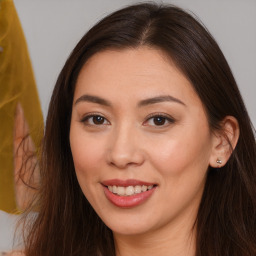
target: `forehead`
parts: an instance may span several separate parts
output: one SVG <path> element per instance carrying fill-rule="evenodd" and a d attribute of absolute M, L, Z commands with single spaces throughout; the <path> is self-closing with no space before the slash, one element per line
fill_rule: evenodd
<path fill-rule="evenodd" d="M 135 49 L 111 50 L 100 52 L 94 55 L 85 63 L 78 76 L 75 92 L 75 98 L 82 94 L 86 93 L 106 97 L 116 96 L 116 98 L 128 99 L 153 97 L 158 95 L 169 94 L 176 97 L 181 97 L 187 100 L 199 100 L 191 84 L 175 64 L 163 51 L 153 48 L 143 46 Z"/>

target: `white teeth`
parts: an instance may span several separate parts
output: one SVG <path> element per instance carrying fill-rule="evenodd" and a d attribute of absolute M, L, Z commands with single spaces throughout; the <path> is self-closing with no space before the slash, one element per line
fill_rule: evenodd
<path fill-rule="evenodd" d="M 125 195 L 130 196 L 128 195 L 133 195 L 134 194 L 134 190 L 135 190 L 133 186 L 129 186 L 127 187 L 126 187 L 125 191 Z"/>
<path fill-rule="evenodd" d="M 117 187 L 117 194 L 120 195 L 125 195 L 125 191 L 126 193 L 125 188 L 126 187 Z"/>
<path fill-rule="evenodd" d="M 143 185 L 142 188 L 142 192 L 148 191 L 147 190 L 147 186 Z"/>
<path fill-rule="evenodd" d="M 140 185 L 124 187 L 120 186 L 115 186 L 116 185 L 112 186 L 108 186 L 109 191 L 110 191 L 115 194 L 122 196 L 129 196 L 143 192 L 145 192 L 153 188 L 153 185 L 148 186 L 144 185 L 140 186 Z"/>
<path fill-rule="evenodd" d="M 135 191 L 133 192 L 137 193 L 141 193 L 141 186 L 137 185 L 135 187 Z"/>

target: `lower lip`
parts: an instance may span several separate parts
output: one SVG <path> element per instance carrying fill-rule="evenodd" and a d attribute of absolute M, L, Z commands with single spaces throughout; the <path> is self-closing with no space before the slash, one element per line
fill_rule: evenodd
<path fill-rule="evenodd" d="M 131 208 L 139 205 L 145 202 L 154 192 L 156 188 L 157 187 L 154 187 L 151 189 L 147 191 L 141 193 L 135 194 L 131 196 L 120 196 L 115 194 L 110 191 L 109 191 L 107 187 L 103 186 L 104 192 L 108 200 L 113 204 L 118 207 L 123 208 Z"/>

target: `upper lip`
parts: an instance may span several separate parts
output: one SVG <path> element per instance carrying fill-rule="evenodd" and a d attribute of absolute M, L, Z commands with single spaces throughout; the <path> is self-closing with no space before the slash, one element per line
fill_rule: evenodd
<path fill-rule="evenodd" d="M 143 185 L 148 186 L 152 185 L 156 185 L 155 183 L 142 181 L 140 180 L 130 179 L 124 180 L 116 179 L 112 179 L 110 180 L 106 180 L 102 182 L 102 185 L 107 186 L 120 186 L 124 187 L 131 186 L 141 185 L 141 186 Z"/>

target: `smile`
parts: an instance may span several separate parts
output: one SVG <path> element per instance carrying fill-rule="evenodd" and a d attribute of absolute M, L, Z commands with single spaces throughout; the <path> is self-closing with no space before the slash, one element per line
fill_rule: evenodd
<path fill-rule="evenodd" d="M 121 180 L 116 179 L 112 180 L 109 180 L 102 183 L 103 188 L 106 198 L 113 204 L 118 207 L 123 208 L 129 208 L 137 206 L 142 204 L 150 198 L 156 190 L 156 189 L 158 185 L 151 183 L 135 180 Z"/>
<path fill-rule="evenodd" d="M 114 185 L 115 186 L 108 186 L 108 190 L 111 192 L 120 196 L 130 196 L 144 192 L 145 192 L 152 189 L 153 187 L 153 185 L 146 186 L 146 185 L 127 186 L 127 187 L 122 186 L 118 186 Z"/>

